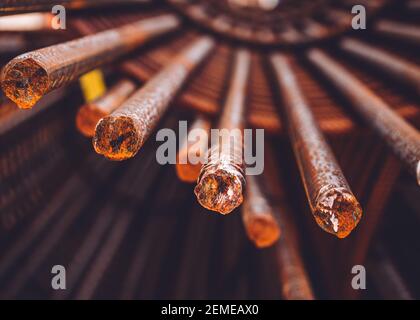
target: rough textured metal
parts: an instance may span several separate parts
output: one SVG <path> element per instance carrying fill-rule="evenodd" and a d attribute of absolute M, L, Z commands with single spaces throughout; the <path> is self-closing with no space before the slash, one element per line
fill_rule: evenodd
<path fill-rule="evenodd" d="M 112 160 L 124 160 L 133 157 L 138 151 L 147 139 L 155 127 L 157 123 L 177 94 L 188 77 L 199 63 L 207 56 L 214 46 L 214 41 L 209 37 L 203 36 L 196 41 L 177 56 L 161 71 L 136 92 L 124 103 L 109 116 L 101 119 L 96 127 L 93 141 L 94 147 L 96 152 Z"/>
<path fill-rule="evenodd" d="M 181 148 L 178 153 L 177 157 L 176 170 L 178 178 L 182 181 L 192 183 L 197 181 L 201 168 L 203 161 L 197 161 L 197 163 L 189 160 L 194 159 L 205 159 L 208 147 L 208 139 L 199 139 L 195 141 L 188 141 L 188 136 L 183 143 Z M 195 131 L 200 130 L 203 134 L 206 133 L 208 138 L 210 133 L 211 123 L 208 118 L 198 115 L 195 120 L 188 133 L 189 134 Z"/>
<path fill-rule="evenodd" d="M 119 81 L 102 96 L 90 103 L 83 105 L 79 110 L 76 116 L 76 126 L 81 133 L 88 137 L 93 137 L 95 132 L 95 128 L 100 119 L 111 114 L 116 109 L 135 91 L 136 87 L 135 83 L 128 79 L 123 79 Z"/>
<path fill-rule="evenodd" d="M 353 194 L 327 142 L 322 134 L 312 113 L 302 93 L 286 56 L 279 54 L 274 54 L 271 59 L 280 88 L 288 124 L 289 134 L 311 210 L 318 225 L 324 230 L 341 238 L 347 237 L 360 221 L 362 215 L 362 211 L 359 203 Z"/>
<path fill-rule="evenodd" d="M 9 62 L 3 69 L 1 80 L 4 93 L 21 108 L 30 108 L 45 94 L 74 80 L 82 74 L 99 66 L 135 48 L 146 41 L 161 34 L 174 29 L 179 25 L 179 19 L 172 15 L 164 15 L 153 18 L 146 19 L 117 28 L 112 29 L 71 41 L 22 54 Z"/>
<path fill-rule="evenodd" d="M 259 184 L 255 176 L 248 175 L 246 178 L 247 186 L 244 202 L 242 209 L 242 218 L 248 238 L 259 248 L 264 248 L 272 245 L 280 238 L 280 228 L 275 213 L 262 189 Z"/>
<path fill-rule="evenodd" d="M 384 50 L 370 45 L 358 40 L 349 38 L 345 38 L 340 43 L 340 47 L 346 51 L 362 58 L 378 68 L 379 69 L 393 76 L 402 82 L 410 86 L 420 94 L 420 67 L 395 55 Z"/>
<path fill-rule="evenodd" d="M 314 296 L 310 279 L 306 271 L 305 265 L 301 255 L 301 251 L 299 245 L 299 233 L 293 218 L 297 212 L 293 211 L 290 206 L 290 196 L 287 192 L 285 181 L 283 176 L 283 172 L 279 170 L 279 163 L 275 156 L 273 147 L 269 142 L 265 146 L 265 159 L 264 182 L 268 195 L 271 200 L 271 204 L 277 215 L 282 234 L 275 246 L 275 257 L 277 262 L 278 272 L 278 278 L 283 298 L 287 300 L 313 300 Z"/>
<path fill-rule="evenodd" d="M 42 13 L 37 12 L 33 13 L 29 13 L 7 16 L 0 16 L 0 32 L 19 32 L 42 31 L 53 30 L 52 26 L 52 22 L 54 15 L 50 13 Z"/>
<path fill-rule="evenodd" d="M 200 204 L 206 208 L 224 214 L 229 213 L 242 203 L 245 184 L 244 171 L 243 146 L 243 131 L 245 123 L 245 116 L 246 94 L 251 61 L 251 56 L 249 52 L 245 50 L 239 50 L 236 54 L 233 75 L 230 83 L 226 101 L 220 121 L 219 128 L 225 131 L 230 138 L 219 138 L 217 142 L 209 150 L 207 162 L 202 168 L 194 191 Z"/>
<path fill-rule="evenodd" d="M 352 104 L 354 107 L 371 127 L 385 140 L 387 144 L 416 177 L 419 185 L 420 183 L 420 133 L 390 108 L 391 107 L 342 66 L 336 62 L 326 54 L 318 49 L 311 49 L 308 54 L 308 59 L 321 70 Z"/>

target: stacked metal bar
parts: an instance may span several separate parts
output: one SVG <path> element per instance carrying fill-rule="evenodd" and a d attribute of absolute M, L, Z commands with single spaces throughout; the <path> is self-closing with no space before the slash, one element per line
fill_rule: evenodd
<path fill-rule="evenodd" d="M 333 7 L 323 7 L 317 16 L 313 6 L 282 8 L 307 15 L 302 24 L 291 20 L 275 8 L 263 11 L 221 5 L 215 9 L 237 10 L 237 25 L 231 16 L 208 20 L 208 4 L 200 3 L 192 12 L 189 3 L 181 16 L 182 5 L 153 4 L 138 11 L 76 11 L 71 22 L 72 39 L 25 53 L 17 46 L 16 58 L 1 55 L 3 99 L 0 114 L 0 178 L 0 227 L 5 231 L 0 237 L 0 298 L 92 299 L 97 298 L 270 298 L 299 299 L 360 297 L 360 292 L 351 288 L 352 266 L 368 264 L 375 270 L 374 287 L 362 296 L 409 299 L 419 295 L 407 258 L 389 243 L 389 225 L 398 224 L 397 234 L 419 224 L 409 217 L 406 222 L 397 220 L 394 209 L 400 205 L 393 188 L 401 173 L 415 175 L 415 182 L 420 183 L 419 90 L 420 86 L 419 27 L 409 19 L 405 22 L 392 15 L 397 3 L 386 6 L 383 1 L 365 1 L 367 7 L 384 10 L 367 34 L 338 36 L 350 27 L 352 1 L 341 1 Z M 174 166 L 161 167 L 154 158 L 158 146 L 152 138 L 157 128 L 175 128 L 178 120 L 191 120 L 190 133 L 196 128 L 208 133 L 213 128 L 229 130 L 232 139 L 210 145 L 184 138 Z M 245 176 L 243 130 L 248 127 L 266 129 L 265 173 L 260 177 Z M 93 101 L 83 101 L 75 82 L 81 75 L 101 66 L 110 88 Z M 51 266 L 58 264 L 67 266 L 69 290 L 55 291 L 50 289 Z M 0 12 L 9 13 L 49 8 L 49 1 L 38 1 L 48 7 L 29 7 L 7 0 Z M 259 33 L 255 23 L 273 24 L 278 19 L 281 27 Z M 51 15 L 42 15 L 46 20 L 36 32 L 55 33 L 49 27 Z M 132 158 L 138 153 L 134 160 L 116 163 L 108 161 Z M 209 163 L 190 163 L 193 156 Z M 296 54 L 285 53 L 283 44 Z M 223 216 L 209 213 L 207 209 L 227 215 Z M 315 41 L 330 38 L 329 44 Z M 195 195 L 190 183 L 196 181 Z M 109 159 L 98 158 L 94 151 Z M 86 137 L 93 137 L 93 146 Z"/>

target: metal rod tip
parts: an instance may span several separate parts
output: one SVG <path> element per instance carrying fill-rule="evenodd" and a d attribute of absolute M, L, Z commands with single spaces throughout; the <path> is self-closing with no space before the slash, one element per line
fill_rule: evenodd
<path fill-rule="evenodd" d="M 199 203 L 204 207 L 210 210 L 218 212 L 222 214 L 228 214 L 243 203 L 243 183 L 241 178 L 231 170 L 219 168 L 209 173 L 205 173 L 200 177 L 197 185 L 194 190 L 196 196 Z"/>
<path fill-rule="evenodd" d="M 132 118 L 125 116 L 108 116 L 101 119 L 95 129 L 95 134 L 93 138 L 93 145 L 96 152 L 103 155 L 108 159 L 118 161 L 125 160 L 135 156 L 142 144 L 142 141 L 140 131 L 136 123 Z"/>
<path fill-rule="evenodd" d="M 17 104 L 19 108 L 26 109 L 32 108 L 37 102 L 47 91 L 49 79 L 46 70 L 41 65 L 31 58 L 17 57 L 11 61 L 4 67 L 1 78 L 1 83 L 4 94 L 10 99 Z"/>
<path fill-rule="evenodd" d="M 346 190 L 339 188 L 333 188 L 320 192 L 319 195 L 314 212 L 314 216 L 319 226 L 327 232 L 335 235 L 339 238 L 346 238 L 358 224 L 362 216 L 362 210 L 360 205 L 354 195 Z"/>
<path fill-rule="evenodd" d="M 272 246 L 280 237 L 280 229 L 277 223 L 271 215 L 271 213 L 267 213 L 257 217 L 249 218 L 253 221 L 249 221 L 248 226 L 246 230 L 249 237 L 258 248 L 266 248 Z"/>

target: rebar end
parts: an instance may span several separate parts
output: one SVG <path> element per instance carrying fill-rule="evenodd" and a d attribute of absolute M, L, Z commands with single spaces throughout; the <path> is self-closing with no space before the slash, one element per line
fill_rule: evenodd
<path fill-rule="evenodd" d="M 222 214 L 227 214 L 231 212 L 241 204 L 243 200 L 243 181 L 234 171 L 217 168 L 209 173 L 203 171 L 199 178 L 197 185 L 194 190 L 196 196 L 199 203 L 204 207 L 210 210 L 218 212 Z"/>
<path fill-rule="evenodd" d="M 346 238 L 358 224 L 362 216 L 362 210 L 360 204 L 352 193 L 347 190 L 340 188 L 332 188 L 323 192 L 321 191 L 316 202 L 316 206 L 314 212 L 314 216 L 319 226 L 327 232 L 335 235 L 339 238 Z"/>
<path fill-rule="evenodd" d="M 29 109 L 33 107 L 48 91 L 48 83 L 49 81 L 47 72 L 41 65 L 31 58 L 20 58 L 18 57 L 9 62 L 3 69 L 1 77 L 1 84 L 4 94 L 10 99 L 17 104 L 18 107 L 22 109 Z"/>
<path fill-rule="evenodd" d="M 101 111 L 92 104 L 86 104 L 80 107 L 76 115 L 76 125 L 80 133 L 87 137 L 93 137 L 95 133 L 95 128 L 100 119 L 106 116 L 106 113 Z"/>
<path fill-rule="evenodd" d="M 118 161 L 125 160 L 134 157 L 142 145 L 142 137 L 139 129 L 134 120 L 127 116 L 114 116 L 110 115 L 101 119 L 96 126 L 93 141 L 93 145 L 96 152 L 103 155 L 108 159 Z"/>
<path fill-rule="evenodd" d="M 255 245 L 259 248 L 264 248 L 269 247 L 275 243 L 280 237 L 281 232 L 277 222 L 271 214 L 267 213 L 268 214 L 260 214 L 259 216 L 251 217 L 247 219 L 253 219 L 246 224 L 246 231 L 248 236 Z"/>

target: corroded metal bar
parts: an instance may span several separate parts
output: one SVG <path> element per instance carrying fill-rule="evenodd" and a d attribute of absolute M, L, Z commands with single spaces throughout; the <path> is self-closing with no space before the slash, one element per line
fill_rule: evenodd
<path fill-rule="evenodd" d="M 420 134 L 417 129 L 412 126 L 401 117 L 385 102 L 342 66 L 336 62 L 325 53 L 318 49 L 311 49 L 308 54 L 309 60 L 321 70 L 352 104 L 355 108 L 365 120 L 367 124 L 373 128 L 385 141 L 402 162 L 406 164 L 410 171 L 417 179 L 418 184 L 420 184 Z"/>
<path fill-rule="evenodd" d="M 117 28 L 108 30 L 89 36 L 22 54 L 12 60 L 3 68 L 1 79 L 4 94 L 13 101 L 21 108 L 31 108 L 43 96 L 51 91 L 67 84 L 86 72 L 112 60 L 132 50 L 152 38 L 176 28 L 180 22 L 174 15 L 164 15 L 153 18 L 146 19 Z"/>
<path fill-rule="evenodd" d="M 280 228 L 274 210 L 268 200 L 257 180 L 255 176 L 248 175 L 246 178 L 247 187 L 244 200 L 244 204 L 242 210 L 242 218 L 248 238 L 259 248 L 264 248 L 272 245 L 280 238 Z"/>
<path fill-rule="evenodd" d="M 12 13 L 24 11 L 30 11 L 51 10 L 53 6 L 58 5 L 62 5 L 66 8 L 75 9 L 79 9 L 92 7 L 104 5 L 115 4 L 115 0 L 2 0 L 0 4 L 0 13 Z M 146 3 L 151 0 L 119 0 L 120 4 L 131 3 Z"/>
<path fill-rule="evenodd" d="M 345 38 L 340 43 L 340 47 L 345 50 L 360 57 L 382 70 L 395 77 L 402 82 L 407 84 L 415 89 L 420 95 L 420 66 L 416 65 L 382 49 L 370 45 L 358 40 L 349 38 Z"/>
<path fill-rule="evenodd" d="M 52 30 L 52 20 L 54 16 L 50 13 L 41 13 L 38 12 L 34 13 L 28 13 L 8 16 L 4 16 L 0 17 L 0 32 L 20 32 L 37 31 L 41 31 Z"/>
<path fill-rule="evenodd" d="M 218 141 L 209 149 L 207 162 L 202 168 L 194 191 L 200 204 L 206 208 L 224 214 L 229 213 L 242 203 L 245 184 L 244 171 L 243 146 L 243 131 L 245 124 L 246 92 L 250 70 L 251 56 L 249 52 L 245 50 L 239 50 L 236 54 L 233 75 L 230 83 L 226 101 L 220 121 L 219 128 L 221 130 Z"/>
<path fill-rule="evenodd" d="M 340 238 L 345 238 L 358 224 L 363 214 L 359 203 L 352 192 L 330 147 L 322 134 L 301 90 L 286 56 L 279 54 L 274 54 L 271 59 L 280 88 L 283 97 L 285 112 L 287 118 L 289 134 L 303 183 L 312 213 L 319 226 L 326 231 L 335 235 Z"/>
<path fill-rule="evenodd" d="M 131 97 L 109 116 L 102 118 L 96 126 L 95 133 L 93 140 L 94 147 L 96 152 L 112 160 L 124 160 L 133 157 L 138 151 L 152 132 L 159 120 L 175 97 L 190 74 L 204 59 L 214 47 L 214 41 L 206 36 L 201 37 L 178 55 L 143 87 L 134 93 Z"/>
<path fill-rule="evenodd" d="M 282 296 L 287 300 L 313 300 L 314 296 L 308 274 L 307 274 L 301 255 L 300 256 L 298 245 L 292 234 L 297 232 L 297 231 L 291 220 L 290 215 L 281 215 L 282 223 L 282 230 L 284 230 L 284 235 L 279 239 L 279 243 L 276 247 L 276 255 L 279 271 L 279 280 L 282 292 Z M 284 213 L 287 209 L 279 205 L 278 210 Z"/>
<path fill-rule="evenodd" d="M 383 20 L 378 22 L 375 26 L 375 30 L 385 34 L 400 38 L 401 39 L 405 39 L 411 41 L 415 43 L 420 43 L 420 27 L 414 25 L 402 23 L 387 20 Z"/>
<path fill-rule="evenodd" d="M 200 172 L 203 161 L 191 161 L 192 159 L 197 160 L 205 158 L 207 152 L 208 146 L 208 139 L 199 139 L 196 137 L 197 140 L 193 141 L 189 141 L 187 136 L 183 143 L 181 148 L 178 153 L 177 157 L 176 170 L 178 178 L 182 181 L 191 183 L 196 182 Z M 205 116 L 198 115 L 195 120 L 188 133 L 188 136 L 192 132 L 200 131 L 208 137 L 210 133 L 211 123 Z"/>
<path fill-rule="evenodd" d="M 135 83 L 128 79 L 122 79 L 116 83 L 113 87 L 102 96 L 95 100 L 82 106 L 79 110 L 76 116 L 76 125 L 81 133 L 88 137 L 93 137 L 95 132 L 95 128 L 100 119 L 111 114 L 115 110 L 135 91 L 136 87 Z"/>
<path fill-rule="evenodd" d="M 273 148 L 271 144 L 265 144 L 265 160 L 264 183 L 272 201 L 272 206 L 278 215 L 278 219 L 282 234 L 275 247 L 275 257 L 277 262 L 278 272 L 278 278 L 283 298 L 287 300 L 314 300 L 311 282 L 306 271 L 305 265 L 301 255 L 301 251 L 299 247 L 299 234 L 296 228 L 293 217 L 296 216 L 290 206 L 290 199 L 286 191 L 282 172 L 279 170 L 278 161 L 275 156 Z"/>

